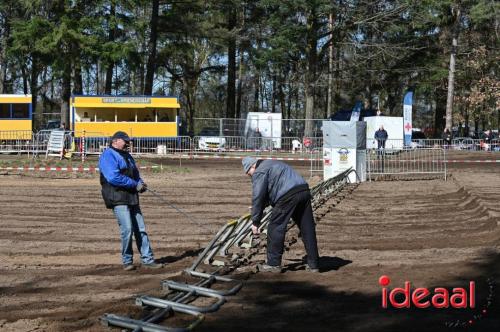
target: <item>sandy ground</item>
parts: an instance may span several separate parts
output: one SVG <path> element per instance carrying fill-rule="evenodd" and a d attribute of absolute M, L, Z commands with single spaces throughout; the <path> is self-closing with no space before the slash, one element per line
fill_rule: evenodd
<path fill-rule="evenodd" d="M 451 164 L 449 181 L 435 180 L 370 182 L 359 185 L 339 203 L 333 199 L 326 204 L 327 214 L 319 220 L 317 228 L 321 259 L 321 274 L 311 274 L 303 270 L 301 259 L 304 252 L 300 241 L 285 253 L 284 262 L 287 272 L 278 275 L 254 274 L 249 277 L 241 291 L 227 302 L 219 312 L 207 315 L 198 331 L 243 331 L 266 330 L 309 331 L 447 331 L 462 330 L 491 331 L 500 329 L 500 203 L 500 164 Z M 226 221 L 248 212 L 250 201 L 250 181 L 242 174 L 239 161 L 182 161 L 189 171 L 144 175 L 150 187 L 160 192 L 165 199 L 188 212 L 197 222 L 190 221 L 149 194 L 143 194 L 141 204 L 156 258 L 167 264 L 164 269 L 151 271 L 143 268 L 125 273 L 120 264 L 118 227 L 112 213 L 103 206 L 97 178 L 55 179 L 14 175 L 0 175 L 0 328 L 4 331 L 104 331 L 98 320 L 104 313 L 136 316 L 138 310 L 133 303 L 134 294 L 160 294 L 160 280 L 177 276 L 180 271 L 190 265 L 200 250 Z M 384 274 L 391 277 L 391 287 L 402 287 L 405 280 L 417 287 L 465 287 L 471 279 L 477 282 L 477 309 L 382 309 L 378 278 Z M 491 159 L 493 155 L 457 153 L 453 158 Z M 449 328 L 444 324 L 473 321 L 467 328 Z M 494 296 L 485 313 L 479 316 L 491 292 Z M 308 166 L 295 163 L 303 175 L 308 176 Z M 162 161 L 175 166 L 179 161 Z"/>

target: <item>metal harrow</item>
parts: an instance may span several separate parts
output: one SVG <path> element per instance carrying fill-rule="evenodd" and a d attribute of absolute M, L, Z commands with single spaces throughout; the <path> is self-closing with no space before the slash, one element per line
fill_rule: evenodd
<path fill-rule="evenodd" d="M 246 215 L 226 223 L 204 249 L 189 268 L 184 271 L 189 277 L 197 280 L 191 284 L 181 283 L 171 280 L 163 280 L 160 285 L 168 293 L 161 298 L 144 295 L 136 297 L 135 304 L 148 309 L 148 313 L 139 320 L 113 314 L 105 314 L 101 319 L 102 325 L 125 328 L 137 332 L 177 332 L 190 331 L 200 324 L 204 319 L 204 314 L 217 311 L 226 301 L 226 297 L 236 294 L 243 286 L 243 282 L 225 276 L 238 267 L 249 263 L 253 255 L 257 254 L 261 248 L 259 239 L 255 239 L 252 235 L 251 227 L 252 223 L 250 215 Z M 315 186 L 311 190 L 313 211 L 317 209 L 329 199 L 341 191 L 349 182 L 348 175 L 355 170 L 349 169 L 344 172 Z M 193 317 L 188 325 L 183 327 L 168 327 L 157 323 L 177 314 L 187 315 Z M 271 214 L 271 206 L 264 211 L 264 216 L 259 227 L 262 234 L 266 233 Z M 193 304 L 198 298 L 210 298 L 210 304 L 202 306 Z M 210 287 L 217 283 L 230 284 L 226 289 L 215 289 Z M 212 270 L 207 273 L 199 267 L 203 264 L 204 269 Z M 292 228 L 295 224 L 292 220 L 287 228 Z"/>

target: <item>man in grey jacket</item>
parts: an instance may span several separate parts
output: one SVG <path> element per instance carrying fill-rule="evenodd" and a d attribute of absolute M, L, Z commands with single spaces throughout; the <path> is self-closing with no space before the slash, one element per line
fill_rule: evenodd
<path fill-rule="evenodd" d="M 264 208 L 269 204 L 273 207 L 268 227 L 267 263 L 259 267 L 259 271 L 274 272 L 281 272 L 281 264 L 288 221 L 293 218 L 300 230 L 307 255 L 307 270 L 318 273 L 318 253 L 314 218 L 311 205 L 311 197 L 308 185 L 302 177 L 288 165 L 282 162 L 271 160 L 257 160 L 251 157 L 245 157 L 242 162 L 245 173 L 252 178 L 252 230 L 254 234 L 258 234 Z"/>

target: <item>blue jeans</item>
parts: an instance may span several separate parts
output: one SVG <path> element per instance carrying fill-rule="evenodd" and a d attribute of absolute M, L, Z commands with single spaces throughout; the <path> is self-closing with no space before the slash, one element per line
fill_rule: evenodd
<path fill-rule="evenodd" d="M 133 206 L 123 205 L 119 205 L 112 208 L 117 220 L 120 228 L 122 249 L 122 261 L 125 266 L 133 263 L 133 258 L 132 237 L 134 234 L 137 247 L 141 255 L 141 260 L 143 264 L 154 263 L 154 257 L 146 231 L 143 217 L 139 205 Z"/>

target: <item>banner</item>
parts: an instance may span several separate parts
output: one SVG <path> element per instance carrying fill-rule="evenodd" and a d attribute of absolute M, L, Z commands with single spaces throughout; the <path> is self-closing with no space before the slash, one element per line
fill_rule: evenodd
<path fill-rule="evenodd" d="M 357 101 L 352 111 L 350 121 L 359 121 L 362 106 L 362 102 L 361 101 Z"/>
<path fill-rule="evenodd" d="M 404 141 L 404 145 L 406 146 L 410 146 L 411 144 L 412 132 L 412 105 L 413 93 L 412 91 L 408 91 L 405 95 L 404 100 L 403 115 L 403 119 Z"/>

